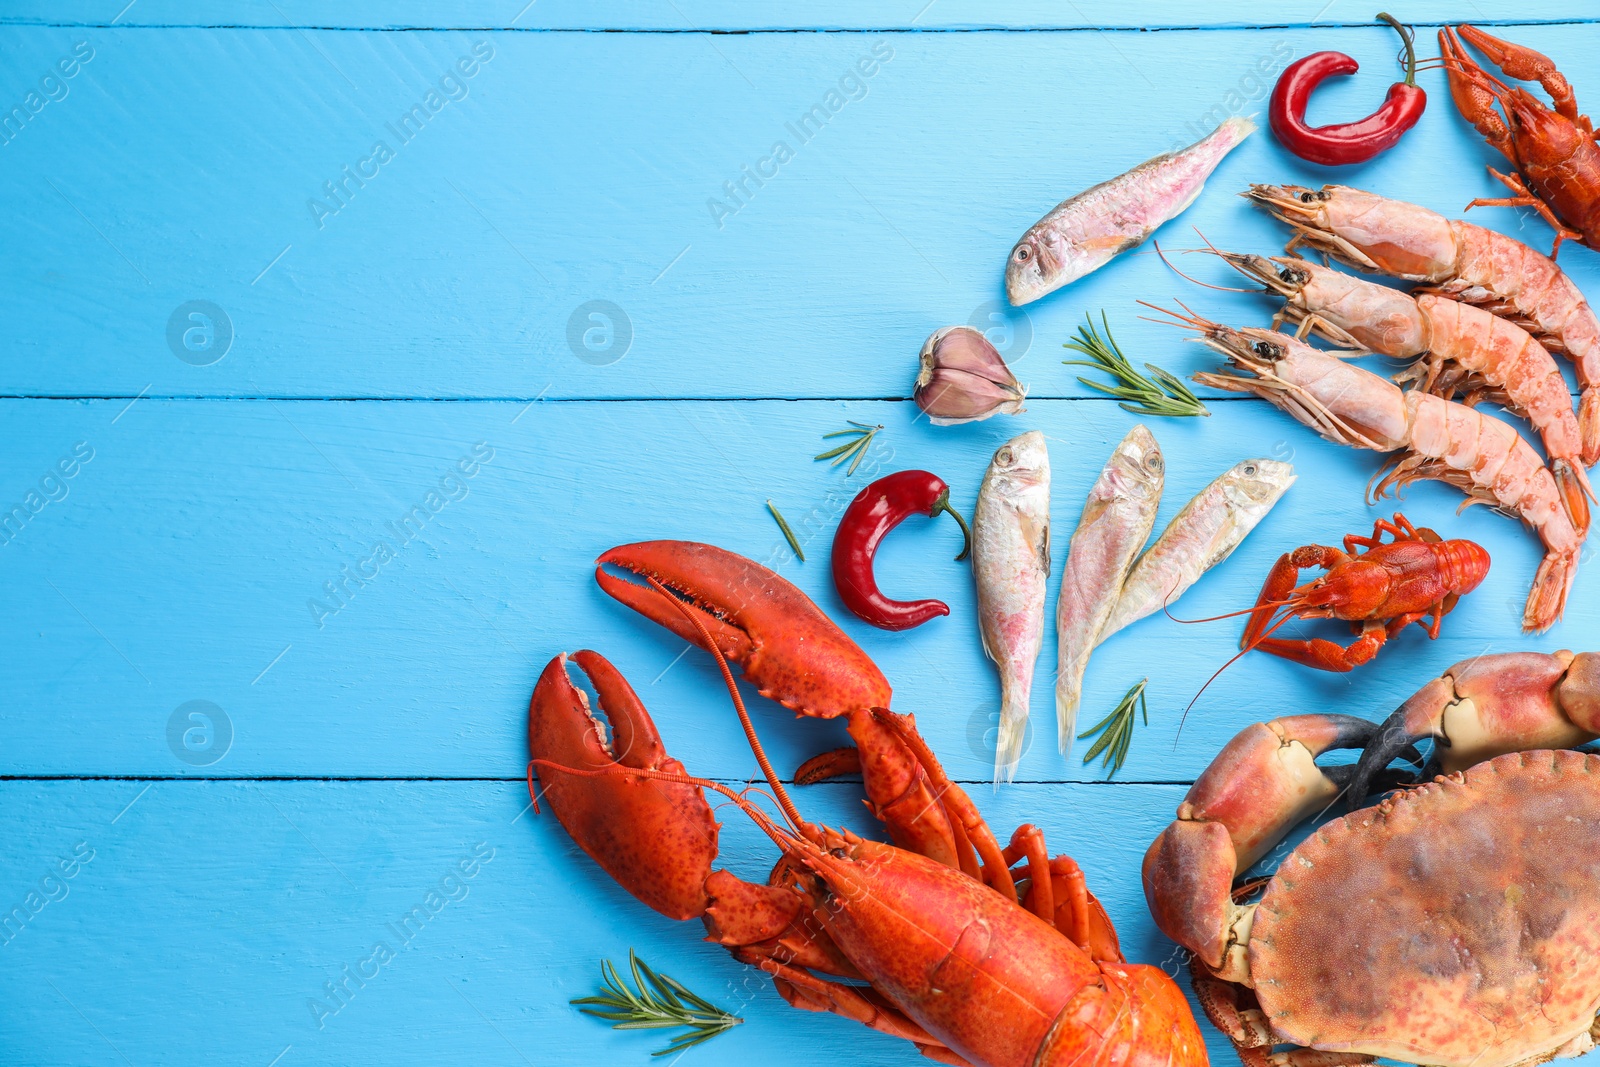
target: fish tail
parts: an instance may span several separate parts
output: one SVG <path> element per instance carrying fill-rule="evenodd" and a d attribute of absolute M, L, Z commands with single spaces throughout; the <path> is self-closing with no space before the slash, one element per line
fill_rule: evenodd
<path fill-rule="evenodd" d="M 1081 695 L 1083 668 L 1081 664 L 1072 663 L 1065 665 L 1059 676 L 1055 690 L 1055 700 L 1058 723 L 1058 742 L 1060 753 L 1065 757 L 1071 755 L 1076 736 L 1076 723 Z"/>
<path fill-rule="evenodd" d="M 1014 780 L 1015 773 L 1022 754 L 1029 714 L 1030 694 L 1025 687 L 1006 687 L 1003 693 L 996 747 L 994 782 L 997 787 L 1003 781 L 1008 783 Z"/>

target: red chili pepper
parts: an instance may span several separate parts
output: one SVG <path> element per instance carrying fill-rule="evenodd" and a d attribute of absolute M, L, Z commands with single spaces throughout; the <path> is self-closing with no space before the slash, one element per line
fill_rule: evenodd
<path fill-rule="evenodd" d="M 1306 126 L 1304 117 L 1311 92 L 1329 76 L 1354 74 L 1358 69 L 1357 61 L 1345 54 L 1332 51 L 1316 52 L 1290 65 L 1278 80 L 1269 103 L 1270 126 L 1282 145 L 1294 155 L 1314 163 L 1331 166 L 1366 162 L 1393 145 L 1418 121 L 1426 106 L 1426 93 L 1415 82 L 1416 60 L 1411 30 L 1384 12 L 1376 17 L 1397 28 L 1405 44 L 1405 80 L 1391 85 L 1383 105 L 1375 113 L 1354 122 L 1318 127 Z"/>
<path fill-rule="evenodd" d="M 835 585 L 846 606 L 862 620 L 880 628 L 897 631 L 915 627 L 935 617 L 949 614 L 949 606 L 939 600 L 897 601 L 884 596 L 878 588 L 873 571 L 874 555 L 883 537 L 913 513 L 933 517 L 945 510 L 955 517 L 962 528 L 966 544 L 956 560 L 964 559 L 970 549 L 971 533 L 959 512 L 950 504 L 948 484 L 933 474 L 919 470 L 906 470 L 880 478 L 861 491 L 844 512 L 833 543 L 832 566 Z"/>

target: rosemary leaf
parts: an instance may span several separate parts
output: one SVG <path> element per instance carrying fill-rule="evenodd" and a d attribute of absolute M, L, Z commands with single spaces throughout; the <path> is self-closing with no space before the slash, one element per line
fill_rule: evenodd
<path fill-rule="evenodd" d="M 849 460 L 850 464 L 846 472 L 847 477 L 852 476 L 866 454 L 877 432 L 883 429 L 882 424 L 870 425 L 848 420 L 849 428 L 822 435 L 824 440 L 838 437 L 851 436 L 852 440 L 814 456 L 814 461 L 833 459 L 832 466 L 838 466 Z"/>
<path fill-rule="evenodd" d="M 1116 345 L 1111 333 L 1106 315 L 1102 311 L 1103 338 L 1090 319 L 1078 329 L 1077 337 L 1062 346 L 1090 357 L 1085 360 L 1064 360 L 1065 365 L 1087 367 L 1105 372 L 1117 383 L 1109 385 L 1078 377 L 1078 381 L 1085 386 L 1124 401 L 1118 406 L 1137 414 L 1172 417 L 1209 416 L 1209 412 L 1195 394 L 1172 374 L 1150 363 L 1144 365 L 1154 378 L 1140 374 Z"/>
<path fill-rule="evenodd" d="M 613 1029 L 626 1030 L 684 1028 L 685 1032 L 677 1035 L 663 1048 L 651 1054 L 658 1056 L 684 1051 L 743 1022 L 740 1018 L 715 1007 L 669 976 L 655 972 L 630 950 L 629 963 L 634 985 L 630 987 L 620 979 L 610 960 L 601 961 L 601 970 L 606 991 L 599 995 L 574 999 L 570 1002 L 583 1013 L 611 1022 Z"/>
<path fill-rule="evenodd" d="M 770 499 L 767 499 L 766 505 L 795 554 L 801 562 L 805 562 L 805 555 L 793 531 L 783 516 Z"/>
<path fill-rule="evenodd" d="M 1098 738 L 1083 759 L 1085 765 L 1104 753 L 1102 768 L 1108 770 L 1108 777 L 1113 776 L 1121 769 L 1130 748 L 1133 733 L 1135 710 L 1139 712 L 1145 725 L 1148 726 L 1148 714 L 1145 693 L 1148 679 L 1143 679 L 1128 691 L 1110 714 L 1076 737 L 1083 739 L 1099 734 Z"/>

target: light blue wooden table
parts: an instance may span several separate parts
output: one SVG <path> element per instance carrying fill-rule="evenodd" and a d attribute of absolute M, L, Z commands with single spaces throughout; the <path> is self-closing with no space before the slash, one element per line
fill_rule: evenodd
<path fill-rule="evenodd" d="M 1391 79 L 1394 38 L 1349 1 L 988 5 L 969 0 L 736 4 L 728 0 L 313 3 L 308 0 L 13 0 L 0 22 L 0 109 L 13 115 L 0 149 L 2 508 L 26 510 L 1 547 L 0 910 L 20 916 L 0 939 L 0 1057 L 8 1065 L 643 1063 L 658 1038 L 614 1033 L 566 1006 L 631 947 L 748 1021 L 690 1056 L 704 1065 L 778 1057 L 867 1064 L 919 1063 L 909 1047 L 829 1017 L 796 1013 L 721 951 L 631 901 L 577 851 L 552 819 L 526 813 L 524 714 L 533 679 L 556 651 L 598 647 L 635 680 L 674 752 L 696 772 L 738 781 L 756 772 L 707 659 L 610 602 L 591 583 L 590 561 L 611 544 L 650 537 L 700 538 L 767 560 L 839 616 L 824 560 L 841 503 L 864 481 L 809 459 L 846 419 L 884 424 L 882 464 L 939 471 L 969 510 L 991 449 L 1025 427 L 1051 436 L 1059 546 L 1104 455 L 1135 419 L 1077 385 L 1058 345 L 1102 307 L 1129 353 L 1187 374 L 1211 360 L 1172 331 L 1138 320 L 1135 301 L 1181 298 L 1232 322 L 1262 322 L 1262 301 L 1190 288 L 1150 256 L 1131 257 L 1024 312 L 998 313 L 1004 256 L 1019 233 L 1059 199 L 1265 101 L 1263 70 L 1324 47 L 1352 52 L 1368 69 L 1318 97 L 1319 116 L 1363 114 Z M 1138 885 L 1137 860 L 1209 756 L 1246 722 L 1313 708 L 1379 717 L 1449 663 L 1486 650 L 1600 648 L 1593 562 L 1558 629 L 1529 641 L 1515 625 L 1539 551 L 1516 525 L 1431 487 L 1406 498 L 1413 519 L 1486 544 L 1495 569 L 1431 645 L 1415 630 L 1360 673 L 1332 677 L 1256 656 L 1221 677 L 1173 744 L 1180 709 L 1234 647 L 1237 622 L 1185 627 L 1157 616 L 1107 643 L 1090 667 L 1086 716 L 1148 674 L 1152 715 L 1117 782 L 1058 756 L 1046 684 L 1018 785 L 974 792 L 997 827 L 1031 819 L 1083 864 L 1134 958 L 1177 968 L 1174 947 L 1151 927 Z M 1233 559 L 1183 601 L 1189 617 L 1244 607 L 1277 552 L 1371 526 L 1361 492 L 1377 460 L 1329 446 L 1258 402 L 1216 402 L 1211 419 L 1152 423 L 1170 463 L 1163 522 L 1219 471 L 1250 454 L 1294 459 L 1301 481 Z M 959 779 L 987 783 L 997 683 L 977 644 L 968 571 L 952 562 L 955 527 L 911 525 L 884 550 L 884 586 L 946 598 L 953 617 L 895 636 L 846 620 Z M 906 401 L 921 340 L 937 326 L 970 320 L 992 329 L 1033 391 L 1026 416 L 932 429 Z M 1492 186 L 1484 147 L 1452 110 L 1434 71 L 1429 114 L 1402 145 L 1348 180 L 1451 213 Z M 1555 55 L 1588 106 L 1600 108 L 1600 30 L 1580 0 L 1415 0 L 1402 18 L 1517 23 L 1507 34 Z M 1249 181 L 1322 181 L 1260 134 L 1236 153 L 1167 240 L 1269 251 L 1283 235 L 1232 194 Z M 759 725 L 781 769 L 842 740 L 840 730 L 759 706 Z M 854 783 L 804 790 L 813 817 L 867 830 Z M 741 818 L 724 811 L 726 863 L 760 877 L 772 855 Z M 770 497 L 801 527 L 812 561 L 793 561 L 762 505 Z M 432 501 L 424 528 L 377 568 L 370 546 Z M 787 126 L 833 90 L 845 103 L 803 143 Z M 1600 293 L 1600 256 L 1574 247 L 1561 260 L 1590 294 Z M 1543 224 L 1501 209 L 1475 220 L 1544 244 Z M 779 142 L 792 156 L 760 184 L 744 178 Z M 346 981 L 381 941 L 395 954 L 374 977 Z M 398 939 L 392 927 L 421 903 L 432 916 Z M 1219 1063 L 1234 1056 L 1207 1026 Z"/>

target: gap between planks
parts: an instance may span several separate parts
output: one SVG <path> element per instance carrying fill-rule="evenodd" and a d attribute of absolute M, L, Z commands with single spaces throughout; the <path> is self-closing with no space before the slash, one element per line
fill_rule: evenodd
<path fill-rule="evenodd" d="M 606 34 L 752 36 L 784 34 L 941 34 L 1168 33 L 1223 32 L 1298 29 L 1371 29 L 1372 21 L 1320 21 L 1129 26 L 1055 26 L 1047 25 L 946 27 L 923 28 L 907 24 L 863 27 L 811 27 L 789 26 L 750 28 L 724 27 L 690 27 L 682 28 L 611 26 L 588 27 L 523 27 L 496 25 L 433 26 L 416 25 L 373 27 L 362 26 L 217 23 L 118 24 L 105 21 L 54 21 L 0 18 L 0 28 L 9 27 L 71 29 L 248 31 L 359 33 L 460 33 L 483 32 L 543 34 Z M 1472 25 L 1498 27 L 1592 25 L 1600 20 L 1585 18 L 1531 19 L 1475 19 Z M 1457 22 L 1434 20 L 1407 23 L 1417 28 L 1440 28 Z"/>

